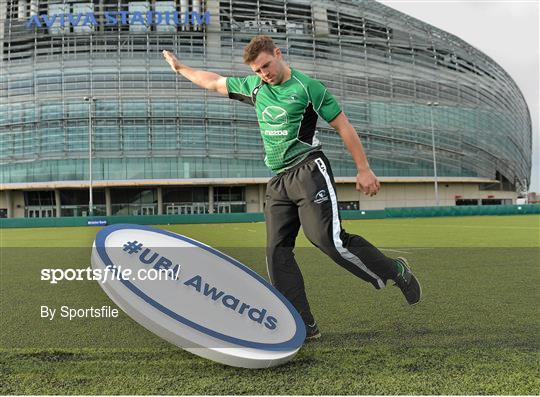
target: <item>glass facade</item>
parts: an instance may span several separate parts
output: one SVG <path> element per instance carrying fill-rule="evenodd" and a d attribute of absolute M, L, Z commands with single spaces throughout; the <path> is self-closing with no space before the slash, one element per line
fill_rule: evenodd
<path fill-rule="evenodd" d="M 92 132 L 93 180 L 266 177 L 271 175 L 262 162 L 264 155 L 253 108 L 205 91 L 172 72 L 161 56 L 162 49 L 174 50 L 186 64 L 226 75 L 245 75 L 251 72 L 242 62 L 242 49 L 255 33 L 271 34 L 292 66 L 324 82 L 337 99 L 362 138 L 373 169 L 380 176 L 433 176 L 432 133 L 435 140 L 439 176 L 495 178 L 498 174 L 515 188 L 528 186 L 531 166 L 531 121 L 525 100 L 511 77 L 490 58 L 458 38 L 374 1 L 337 0 L 322 2 L 279 0 L 136 1 L 114 0 L 3 0 L 0 4 L 1 69 L 0 78 L 0 183 L 88 180 L 89 133 Z M 105 22 L 106 12 L 144 13 L 148 11 L 209 12 L 210 24 L 173 25 L 124 23 L 119 19 L 111 26 Z M 338 177 L 354 175 L 355 168 L 339 136 L 321 120 L 318 135 Z M 140 198 L 113 204 L 113 213 L 149 211 L 156 199 Z M 48 27 L 26 27 L 30 18 L 58 14 L 73 15 L 63 27 L 57 20 Z M 97 24 L 74 24 L 74 17 L 93 14 Z M 96 98 L 94 103 L 83 101 L 85 95 Z"/>
<path fill-rule="evenodd" d="M 155 215 L 158 213 L 157 208 L 157 193 L 156 189 L 150 188 L 119 188 L 117 189 L 111 189 L 112 215 Z"/>
<path fill-rule="evenodd" d="M 209 213 L 209 190 L 207 186 L 199 187 L 183 187 L 163 188 L 163 212 L 168 215 L 185 214 L 198 214 Z"/>

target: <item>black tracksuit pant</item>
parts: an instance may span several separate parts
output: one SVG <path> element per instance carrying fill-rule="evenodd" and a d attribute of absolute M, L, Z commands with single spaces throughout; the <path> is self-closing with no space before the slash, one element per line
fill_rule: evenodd
<path fill-rule="evenodd" d="M 387 257 L 371 244 L 360 236 L 349 234 L 342 229 L 339 214 L 334 180 L 328 160 L 321 151 L 311 154 L 299 164 L 273 177 L 267 185 L 265 210 L 267 237 L 267 247 L 266 258 L 271 282 L 297 309 L 306 324 L 310 324 L 314 322 L 306 295 L 303 277 L 294 256 L 295 241 L 301 224 L 307 238 L 334 261 L 356 276 L 374 285 L 376 289 L 384 288 L 388 279 L 393 279 L 396 275 L 395 266 L 392 259 Z"/>

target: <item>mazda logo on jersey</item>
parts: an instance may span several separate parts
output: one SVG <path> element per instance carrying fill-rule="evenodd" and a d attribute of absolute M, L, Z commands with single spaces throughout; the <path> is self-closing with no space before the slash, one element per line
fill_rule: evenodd
<path fill-rule="evenodd" d="M 272 127 L 280 127 L 287 123 L 288 123 L 288 116 L 287 112 L 284 108 L 277 106 L 268 106 L 263 110 L 262 115 L 262 121 Z"/>

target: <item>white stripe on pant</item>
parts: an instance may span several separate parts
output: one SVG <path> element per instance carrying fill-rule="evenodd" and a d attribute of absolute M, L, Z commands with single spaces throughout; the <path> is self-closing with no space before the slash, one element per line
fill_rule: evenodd
<path fill-rule="evenodd" d="M 325 180 L 329 194 L 332 206 L 332 214 L 333 222 L 332 226 L 334 247 L 343 258 L 356 266 L 375 280 L 380 288 L 385 288 L 385 283 L 376 274 L 369 270 L 363 262 L 356 256 L 344 247 L 340 237 L 341 229 L 338 211 L 337 201 L 337 197 L 334 190 L 329 176 L 326 170 L 326 166 L 324 162 L 321 158 L 317 158 L 314 160 Z"/>

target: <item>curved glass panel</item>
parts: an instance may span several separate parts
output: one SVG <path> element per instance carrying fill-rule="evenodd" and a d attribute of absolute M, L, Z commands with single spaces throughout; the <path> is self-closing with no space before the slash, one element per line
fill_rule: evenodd
<path fill-rule="evenodd" d="M 264 155 L 253 108 L 202 90 L 171 71 L 160 55 L 163 49 L 173 50 L 189 65 L 225 75 L 245 75 L 251 71 L 242 62 L 242 49 L 255 34 L 271 34 L 292 66 L 322 81 L 341 103 L 347 115 L 361 135 L 373 168 L 379 176 L 433 176 L 432 133 L 435 139 L 439 176 L 495 178 L 499 174 L 516 186 L 528 186 L 531 166 L 531 122 L 526 102 L 512 78 L 490 58 L 458 38 L 371 0 L 312 2 L 301 0 L 207 0 L 199 13 L 209 12 L 210 24 L 160 24 L 134 25 L 133 19 L 110 21 L 107 12 L 141 12 L 182 13 L 194 7 L 192 0 L 155 2 L 114 0 L 39 0 L 4 0 L 0 5 L 2 64 L 0 82 L 1 183 L 88 179 L 88 131 L 92 131 L 94 179 L 143 179 L 213 177 L 229 178 L 271 175 L 262 162 Z M 354 165 L 337 135 L 324 121 L 319 123 L 319 136 L 338 176 L 354 176 Z M 49 26 L 27 28 L 29 19 L 62 13 L 74 16 L 63 25 L 57 20 Z M 96 25 L 75 25 L 73 18 L 90 14 L 96 17 Z M 86 95 L 96 97 L 94 105 L 82 100 Z"/>

